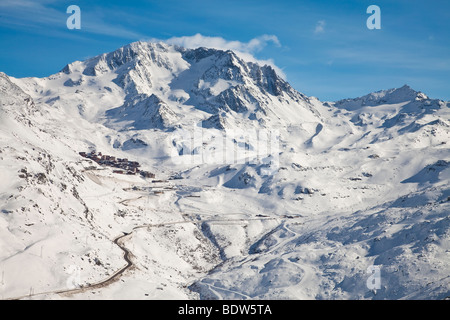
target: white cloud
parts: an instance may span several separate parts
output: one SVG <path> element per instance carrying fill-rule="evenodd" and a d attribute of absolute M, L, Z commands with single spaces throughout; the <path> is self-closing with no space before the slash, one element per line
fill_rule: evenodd
<path fill-rule="evenodd" d="M 215 37 L 205 36 L 198 33 L 192 36 L 174 37 L 161 41 L 166 43 L 192 49 L 203 47 L 212 48 L 222 50 L 231 50 L 237 54 L 242 59 L 249 62 L 257 63 L 260 65 L 268 65 L 275 69 L 278 75 L 284 79 L 286 78 L 285 73 L 278 67 L 277 67 L 272 59 L 266 60 L 257 59 L 254 55 L 262 50 L 270 43 L 271 43 L 278 47 L 282 47 L 279 40 L 275 35 L 264 35 L 254 38 L 247 42 L 243 42 L 234 40 L 227 40 L 221 37 Z"/>
<path fill-rule="evenodd" d="M 316 25 L 314 32 L 316 34 L 324 33 L 325 31 L 326 22 L 325 20 L 321 20 L 317 22 Z"/>
<path fill-rule="evenodd" d="M 218 49 L 223 50 L 229 50 L 242 52 L 249 53 L 254 53 L 262 50 L 269 42 L 273 42 L 277 46 L 281 46 L 279 41 L 277 37 L 273 35 L 263 35 L 259 37 L 252 39 L 248 42 L 232 41 L 227 40 L 221 37 L 214 37 L 204 36 L 198 33 L 193 36 L 173 37 L 164 41 L 165 42 L 171 44 L 178 45 L 187 48 L 194 48 L 205 47 Z"/>

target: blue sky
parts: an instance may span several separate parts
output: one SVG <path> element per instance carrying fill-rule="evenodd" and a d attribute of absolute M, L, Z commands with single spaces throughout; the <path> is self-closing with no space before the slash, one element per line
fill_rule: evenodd
<path fill-rule="evenodd" d="M 157 39 L 190 45 L 219 46 L 240 50 L 261 60 L 271 60 L 285 75 L 288 81 L 299 91 L 326 101 L 359 96 L 378 90 L 399 87 L 406 84 L 435 98 L 450 100 L 450 0 L 397 0 L 285 1 L 247 0 L 233 1 L 196 0 L 184 1 L 166 0 L 162 1 L 140 0 L 131 1 L 59 0 L 0 0 L 0 70 L 14 77 L 38 76 L 43 77 L 58 72 L 68 63 L 112 51 L 133 41 Z M 78 5 L 81 10 L 81 30 L 69 30 L 66 26 L 67 15 L 66 10 L 69 5 Z M 370 30 L 365 26 L 370 14 L 366 13 L 367 7 L 374 4 L 381 8 L 381 30 Z"/>

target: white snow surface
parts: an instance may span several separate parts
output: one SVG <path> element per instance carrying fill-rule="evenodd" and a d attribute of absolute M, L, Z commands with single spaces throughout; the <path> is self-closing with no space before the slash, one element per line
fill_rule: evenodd
<path fill-rule="evenodd" d="M 443 299 L 450 296 L 450 103 L 431 98 L 408 87 L 380 91 L 358 98 L 325 103 L 297 92 L 270 67 L 243 61 L 231 51 L 202 48 L 188 49 L 160 43 L 136 42 L 110 53 L 68 65 L 60 72 L 45 78 L 12 78 L 0 72 L 0 299 Z M 101 166 L 77 153 L 92 150 L 140 162 L 143 169 L 156 173 L 155 179 L 113 173 L 112 168 Z M 276 147 L 259 156 L 252 152 L 261 146 L 261 136 L 249 134 L 255 132 L 276 132 Z M 367 285 L 371 265 L 381 268 L 380 288 L 374 289 Z M 250 157 L 245 161 L 228 158 L 229 152 Z M 203 126 L 201 140 L 191 132 Z M 124 247 L 132 264 L 127 268 Z"/>

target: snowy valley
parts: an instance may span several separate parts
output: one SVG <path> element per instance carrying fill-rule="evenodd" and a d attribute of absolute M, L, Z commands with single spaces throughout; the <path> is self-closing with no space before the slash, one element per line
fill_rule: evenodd
<path fill-rule="evenodd" d="M 271 67 L 246 60 L 233 52 L 206 48 L 188 49 L 162 43 L 136 42 L 109 53 L 67 65 L 58 73 L 45 78 L 14 78 L 0 72 L 0 240 L 0 298 L 5 299 L 443 299 L 450 296 L 450 102 L 434 99 L 407 86 L 371 93 L 362 97 L 326 103 L 298 92 Z M 139 168 L 154 175 L 120 174 L 112 166 L 81 156 L 80 152 L 100 152 L 114 157 L 139 162 Z M 381 287 L 373 290 L 367 283 L 370 266 L 379 266 Z"/>

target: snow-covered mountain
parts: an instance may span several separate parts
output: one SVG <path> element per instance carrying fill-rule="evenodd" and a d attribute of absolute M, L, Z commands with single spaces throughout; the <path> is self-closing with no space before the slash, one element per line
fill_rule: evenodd
<path fill-rule="evenodd" d="M 360 108 L 364 106 L 376 106 L 386 104 L 393 104 L 400 103 L 408 101 L 423 101 L 429 99 L 424 93 L 415 91 L 407 85 L 402 86 L 404 87 L 386 90 L 382 90 L 377 92 L 371 93 L 362 97 L 357 98 L 353 99 L 346 99 L 336 102 L 336 106 L 342 107 L 346 109 L 353 109 Z"/>
<path fill-rule="evenodd" d="M 224 112 L 244 121 L 249 119 L 262 124 L 266 121 L 291 122 L 298 120 L 317 121 L 319 115 L 307 97 L 294 90 L 287 82 L 280 78 L 270 66 L 260 66 L 251 62 L 245 62 L 232 52 L 205 48 L 187 49 L 160 43 L 136 42 L 108 54 L 104 54 L 82 62 L 75 62 L 64 67 L 60 73 L 44 79 L 25 81 L 25 86 L 30 86 L 29 90 L 39 93 L 47 88 L 52 88 L 45 92 L 46 103 L 62 105 L 78 103 L 83 117 L 93 119 L 94 115 L 102 117 L 105 110 L 110 110 L 106 114 L 106 124 L 111 127 L 129 130 L 137 130 L 153 128 L 168 128 L 178 125 L 206 120 Z M 132 120 L 139 119 L 139 124 Z"/>
<path fill-rule="evenodd" d="M 407 86 L 372 93 L 358 98 L 325 103 L 296 91 L 270 67 L 243 60 L 233 52 L 206 48 L 187 49 L 162 43 L 136 42 L 109 53 L 69 64 L 60 72 L 45 78 L 12 78 L 0 72 L 0 165 L 1 187 L 0 242 L 1 294 L 3 298 L 145 298 L 328 299 L 441 299 L 450 295 L 449 221 L 450 203 L 450 103 L 432 98 Z M 157 178 L 118 173 L 113 164 L 79 155 L 94 150 L 113 157 L 139 162 L 141 170 L 153 171 Z M 381 287 L 374 288 L 368 283 L 370 266 L 381 268 Z"/>

